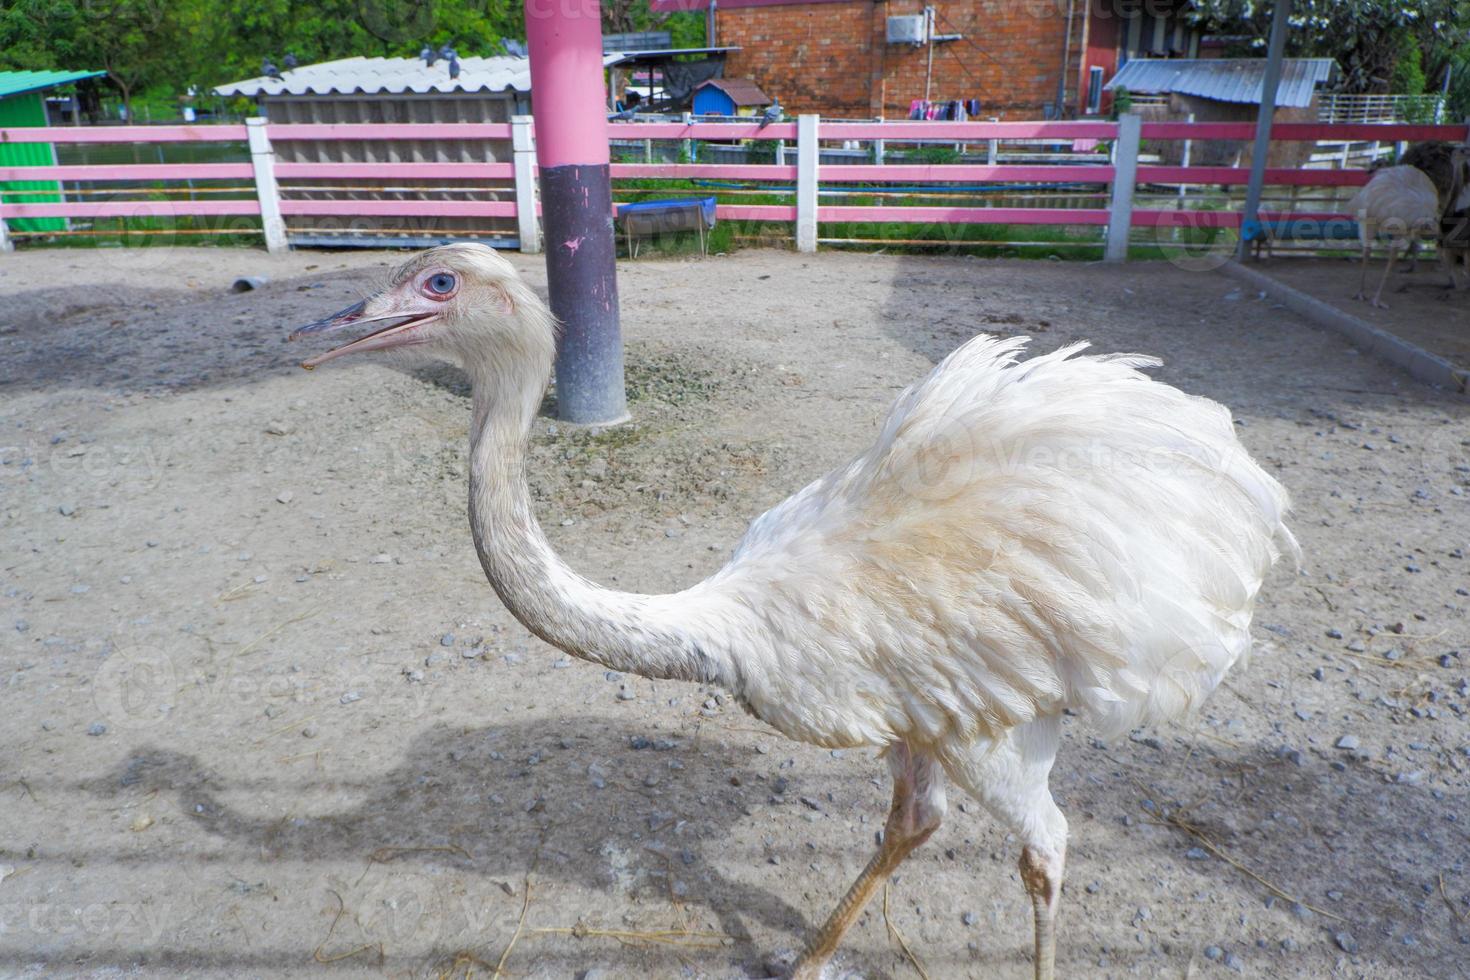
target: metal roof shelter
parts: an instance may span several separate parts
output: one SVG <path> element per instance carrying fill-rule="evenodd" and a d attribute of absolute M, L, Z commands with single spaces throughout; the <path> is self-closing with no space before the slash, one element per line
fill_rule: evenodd
<path fill-rule="evenodd" d="M 1261 104 L 1268 58 L 1198 59 L 1150 59 L 1136 58 L 1128 61 L 1104 87 L 1109 90 L 1125 89 L 1130 92 L 1153 93 L 1177 93 L 1225 102 L 1252 104 Z M 1339 69 L 1332 58 L 1281 59 L 1281 74 L 1274 106 L 1302 108 L 1309 106 L 1318 86 L 1336 79 Z"/>
<path fill-rule="evenodd" d="M 34 92 L 58 86 L 105 75 L 103 71 L 0 71 L 0 98 L 6 98 L 25 93 Z"/>
<path fill-rule="evenodd" d="M 530 93 L 531 85 L 529 59 L 515 56 L 459 58 L 460 71 L 457 78 L 450 78 L 448 61 L 438 60 L 431 66 L 419 58 L 354 57 L 302 66 L 283 72 L 281 79 L 261 76 L 215 87 L 217 95 L 255 97 L 321 95 L 397 95 Z M 604 68 L 619 63 L 627 57 L 622 52 L 604 55 Z"/>

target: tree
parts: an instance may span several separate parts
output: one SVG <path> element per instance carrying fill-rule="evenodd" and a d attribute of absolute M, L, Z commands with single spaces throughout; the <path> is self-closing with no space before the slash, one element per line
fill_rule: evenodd
<path fill-rule="evenodd" d="M 462 56 L 498 54 L 506 37 L 524 37 L 523 0 L 0 0 L 0 68 L 105 70 L 132 117 L 132 102 L 144 94 L 169 99 L 193 85 L 203 91 L 222 83 L 259 74 L 263 58 L 280 65 L 289 51 L 303 64 L 353 56 L 416 56 L 423 46 L 453 45 Z M 703 43 L 703 16 L 695 14 L 654 15 L 647 0 L 604 0 L 604 26 L 608 31 L 670 30 L 677 46 L 694 46 Z"/>
<path fill-rule="evenodd" d="M 185 5 L 164 0 L 14 0 L 7 2 L 0 17 L 0 50 L 4 50 L 3 63 L 12 67 L 38 69 L 103 69 L 122 95 L 128 118 L 132 119 L 132 96 L 143 85 L 165 79 L 180 63 L 179 59 L 186 54 L 178 15 Z"/>
<path fill-rule="evenodd" d="M 604 33 L 624 33 L 657 30 L 669 30 L 675 47 L 697 47 L 705 44 L 705 18 L 702 13 L 690 12 L 654 13 L 648 0 L 601 0 L 601 10 Z"/>
<path fill-rule="evenodd" d="M 1440 73 L 1449 55 L 1438 55 L 1470 43 L 1470 4 L 1462 0 L 1295 0 L 1287 43 L 1288 56 L 1332 56 L 1344 72 L 1343 89 L 1349 92 L 1388 92 L 1395 66 L 1401 59 L 1407 35 L 1421 52 L 1437 52 L 1432 64 L 1426 64 L 1430 78 L 1443 77 Z M 1192 16 L 1212 32 L 1247 36 L 1247 50 L 1264 49 L 1269 33 L 1272 5 L 1248 0 L 1195 0 Z"/>

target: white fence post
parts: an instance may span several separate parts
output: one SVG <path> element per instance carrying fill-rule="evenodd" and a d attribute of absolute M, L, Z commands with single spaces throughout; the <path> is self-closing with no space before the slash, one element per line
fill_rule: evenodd
<path fill-rule="evenodd" d="M 819 116 L 815 114 L 802 114 L 797 117 L 797 180 L 796 197 L 797 213 L 795 231 L 796 248 L 800 252 L 815 252 L 817 248 L 817 221 L 819 154 L 818 133 Z"/>
<path fill-rule="evenodd" d="M 0 216 L 0 252 L 8 252 L 14 250 L 14 245 L 9 234 L 5 219 Z"/>
<path fill-rule="evenodd" d="M 987 141 L 987 165 L 993 166 L 998 165 L 999 140 L 995 138 L 992 138 Z M 999 121 L 999 117 L 989 117 L 989 121 L 993 123 Z"/>
<path fill-rule="evenodd" d="M 1188 169 L 1191 165 L 1192 139 L 1185 138 L 1182 145 L 1181 167 Z M 1178 187 L 1179 208 L 1183 210 L 1188 185 L 1181 183 Z M 1186 121 L 1192 125 L 1196 118 L 1194 113 L 1188 113 Z"/>
<path fill-rule="evenodd" d="M 274 173 L 274 154 L 266 127 L 267 120 L 261 116 L 246 119 L 248 143 L 266 248 L 269 253 L 277 253 L 289 249 L 286 231 L 280 210 L 279 190 Z"/>
<path fill-rule="evenodd" d="M 1127 256 L 1136 181 L 1142 117 L 1134 112 L 1120 115 L 1114 158 L 1115 175 L 1111 191 L 1111 200 L 1104 259 L 1109 262 L 1123 262 Z"/>
<path fill-rule="evenodd" d="M 535 167 L 535 147 L 532 129 L 532 115 L 518 115 L 511 118 L 514 179 L 519 242 L 519 250 L 523 253 L 538 253 L 541 249 L 540 227 L 536 208 L 537 198 Z"/>

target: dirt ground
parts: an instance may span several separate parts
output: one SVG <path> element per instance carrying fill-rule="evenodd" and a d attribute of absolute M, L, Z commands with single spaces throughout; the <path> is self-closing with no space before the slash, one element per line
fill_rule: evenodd
<path fill-rule="evenodd" d="M 1389 309 L 1379 309 L 1352 299 L 1360 283 L 1361 265 L 1357 260 L 1282 257 L 1259 264 L 1262 271 L 1447 360 L 1460 369 L 1470 370 L 1470 291 L 1449 292 L 1446 278 L 1434 259 L 1420 260 L 1417 271 L 1410 274 L 1408 262 L 1399 261 L 1396 272 L 1385 287 L 1382 299 Z M 1370 262 L 1368 284 L 1370 296 L 1385 268 L 1382 258 Z M 1466 281 L 1462 271 L 1460 281 Z"/>
<path fill-rule="evenodd" d="M 886 771 L 871 751 L 824 751 L 784 741 L 711 691 L 608 674 L 532 641 L 498 603 L 475 561 L 464 513 L 468 408 L 465 380 L 451 370 L 404 372 L 365 357 L 305 374 L 284 334 L 361 296 L 394 254 L 163 249 L 29 252 L 0 256 L 0 976 L 33 977 L 491 976 L 520 977 L 743 977 L 804 940 L 866 861 L 887 806 Z M 1164 356 L 1162 379 L 1232 406 L 1247 447 L 1293 491 L 1305 567 L 1276 570 L 1257 613 L 1258 652 L 1191 722 L 1104 743 L 1072 723 L 1052 783 L 1073 831 L 1060 923 L 1059 974 L 1066 977 L 1470 977 L 1470 507 L 1470 405 L 1425 388 L 1380 362 L 1221 277 L 1172 267 L 748 251 L 701 261 L 638 261 L 620 270 L 634 424 L 597 434 L 539 420 L 532 466 L 541 520 L 574 567 L 623 589 L 670 591 L 716 569 L 751 517 L 867 444 L 893 395 L 974 332 L 1029 333 L 1040 351 L 1077 339 Z M 850 933 L 838 965 L 872 980 L 918 976 L 906 946 L 932 977 L 1030 977 L 1030 920 L 1013 844 L 975 806 L 952 798 L 951 816 Z M 238 275 L 270 276 L 256 292 L 229 292 Z M 510 256 L 539 286 L 542 262 Z"/>

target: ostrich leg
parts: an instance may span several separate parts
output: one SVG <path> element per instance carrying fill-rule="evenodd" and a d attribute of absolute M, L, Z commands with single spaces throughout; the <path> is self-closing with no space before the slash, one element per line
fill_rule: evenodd
<path fill-rule="evenodd" d="M 1034 973 L 1036 980 L 1053 980 L 1055 968 L 1055 920 L 1064 870 L 1064 849 L 1058 850 L 1028 845 L 1023 848 L 1020 863 L 1020 876 L 1033 902 L 1034 936 Z"/>
<path fill-rule="evenodd" d="M 889 747 L 886 756 L 894 782 L 893 802 L 885 826 L 882 844 L 818 933 L 811 941 L 793 969 L 792 980 L 817 980 L 824 965 L 836 950 L 843 936 L 877 889 L 914 849 L 926 841 L 941 823 L 946 807 L 943 773 L 937 759 L 901 741 Z"/>
<path fill-rule="evenodd" d="M 1365 237 L 1362 247 L 1362 252 L 1359 289 L 1352 299 L 1363 301 L 1367 301 L 1366 289 L 1368 270 L 1371 252 L 1371 240 Z"/>
<path fill-rule="evenodd" d="M 1051 796 L 1047 780 L 1060 742 L 1060 723 L 1057 717 L 1042 717 L 1010 731 L 998 745 L 987 741 L 960 750 L 963 754 L 943 757 L 943 763 L 952 780 L 971 794 L 1021 841 L 1020 876 L 1032 902 L 1035 934 L 1035 980 L 1053 980 L 1055 968 L 1055 921 L 1063 877 L 1068 824 Z"/>
<path fill-rule="evenodd" d="M 1395 265 L 1397 257 L 1396 245 L 1391 241 L 1389 245 L 1389 257 L 1382 277 L 1371 303 L 1373 307 L 1381 309 L 1388 309 L 1387 305 L 1380 300 L 1385 285 L 1389 279 Z"/>

